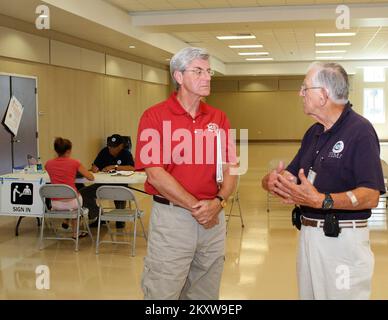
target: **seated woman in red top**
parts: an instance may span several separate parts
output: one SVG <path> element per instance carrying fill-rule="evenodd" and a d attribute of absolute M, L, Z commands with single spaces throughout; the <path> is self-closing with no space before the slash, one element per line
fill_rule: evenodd
<path fill-rule="evenodd" d="M 49 175 L 52 184 L 65 184 L 77 191 L 80 203 L 82 206 L 82 196 L 79 194 L 75 185 L 75 182 L 77 171 L 90 181 L 94 180 L 93 174 L 86 169 L 80 162 L 79 160 L 73 159 L 71 157 L 72 144 L 70 140 L 61 138 L 60 137 L 55 139 L 54 144 L 54 148 L 58 156 L 46 162 L 45 168 Z M 76 210 L 78 206 L 76 199 L 52 199 L 52 208 L 55 210 Z M 72 219 L 73 238 L 76 238 L 76 219 Z M 81 233 L 78 237 L 85 237 L 88 233 Z M 67 228 L 67 223 L 63 223 L 62 226 Z"/>

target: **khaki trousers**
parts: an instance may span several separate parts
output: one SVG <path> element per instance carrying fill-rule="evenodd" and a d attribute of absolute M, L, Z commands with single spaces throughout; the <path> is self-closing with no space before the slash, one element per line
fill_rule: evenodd
<path fill-rule="evenodd" d="M 333 238 L 325 236 L 322 228 L 307 226 L 302 226 L 299 241 L 299 250 L 297 260 L 297 271 L 300 299 L 344 299 L 348 300 L 355 299 L 370 299 L 371 283 L 374 266 L 374 257 L 370 248 L 369 235 L 369 230 L 367 227 L 361 228 L 342 228 L 338 238 Z"/>
<path fill-rule="evenodd" d="M 158 299 L 162 300 L 173 299 L 182 299 L 199 300 L 203 299 L 214 300 L 219 298 L 219 290 L 224 261 L 225 249 L 225 219 L 223 210 L 219 215 L 219 224 L 210 229 L 206 229 L 196 221 L 188 210 L 176 206 L 162 204 L 154 202 L 150 219 L 148 241 L 147 255 L 144 260 L 144 268 L 142 282 L 142 287 L 144 294 L 144 299 Z"/>

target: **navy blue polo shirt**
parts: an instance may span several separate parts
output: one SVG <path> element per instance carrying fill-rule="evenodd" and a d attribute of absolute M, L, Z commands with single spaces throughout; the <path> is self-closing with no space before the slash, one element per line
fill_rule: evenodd
<path fill-rule="evenodd" d="M 380 159 L 380 148 L 377 134 L 369 121 L 351 109 L 351 105 L 347 104 L 339 119 L 329 130 L 324 131 L 324 125 L 317 123 L 312 125 L 304 135 L 301 146 L 297 154 L 286 170 L 298 177 L 299 168 L 303 168 L 307 178 L 310 167 L 317 174 L 313 184 L 320 193 L 340 193 L 362 187 L 378 190 L 382 195 L 385 191 L 384 179 Z M 344 210 L 340 209 L 324 210 L 301 206 L 303 215 L 310 218 L 323 219 L 326 213 L 336 213 L 339 220 L 347 220 L 366 219 L 370 217 L 371 209 L 359 210 Z"/>
<path fill-rule="evenodd" d="M 134 166 L 134 162 L 133 157 L 129 150 L 125 149 L 122 150 L 117 157 L 113 157 L 109 152 L 109 151 L 108 147 L 104 147 L 99 153 L 93 163 L 93 164 L 97 166 L 99 170 L 101 170 L 107 166 L 112 165 L 113 165 L 128 166 L 126 165 Z"/>

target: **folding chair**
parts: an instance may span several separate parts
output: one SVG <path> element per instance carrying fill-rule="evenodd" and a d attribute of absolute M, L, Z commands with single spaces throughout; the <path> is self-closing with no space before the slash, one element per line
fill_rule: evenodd
<path fill-rule="evenodd" d="M 88 220 L 88 210 L 81 207 L 81 205 L 79 201 L 77 192 L 67 185 L 63 184 L 45 184 L 39 189 L 39 193 L 45 206 L 41 224 L 40 241 L 40 249 L 44 248 L 43 247 L 43 239 L 67 240 L 71 240 L 75 242 L 75 251 L 78 251 L 79 245 L 80 220 L 82 217 L 83 223 L 87 230 L 82 230 L 87 232 L 93 242 L 93 238 L 89 227 Z M 53 230 L 56 236 L 54 237 L 44 237 L 44 228 L 46 223 L 48 223 L 44 220 L 48 218 L 53 219 L 77 219 L 76 229 L 76 240 L 72 237 L 63 237 L 59 236 L 55 227 L 54 226 Z M 70 199 L 76 199 L 78 204 L 77 210 L 53 210 L 47 208 L 46 199 L 53 199 L 51 198 Z"/>
<path fill-rule="evenodd" d="M 232 196 L 231 197 L 231 206 L 228 214 L 227 215 L 228 217 L 226 229 L 228 230 L 228 228 L 229 222 L 231 217 L 240 217 L 241 225 L 242 228 L 244 228 L 244 224 L 243 220 L 241 207 L 240 205 L 239 194 L 240 176 L 239 174 L 238 176 L 237 185 L 235 190 Z M 238 215 L 233 215 L 232 212 L 234 204 L 235 203 L 237 203 L 238 207 L 239 213 Z"/>
<path fill-rule="evenodd" d="M 135 195 L 128 188 L 121 186 L 100 186 L 96 192 L 97 200 L 100 208 L 99 211 L 96 247 L 96 254 L 99 254 L 99 245 L 102 243 L 131 244 L 131 241 L 117 241 L 117 235 L 131 235 L 131 232 L 113 232 L 109 225 L 109 221 L 119 221 L 124 222 L 126 221 L 133 222 L 132 256 L 135 256 L 136 237 L 137 227 L 137 221 L 139 218 L 142 228 L 144 237 L 147 241 L 147 238 L 141 217 L 145 214 L 143 211 L 139 209 Z M 103 200 L 109 200 L 128 201 L 130 207 L 122 209 L 108 208 L 103 206 Z M 102 221 L 105 221 L 111 240 L 100 241 L 100 230 Z M 134 209 L 130 206 L 134 203 Z"/>

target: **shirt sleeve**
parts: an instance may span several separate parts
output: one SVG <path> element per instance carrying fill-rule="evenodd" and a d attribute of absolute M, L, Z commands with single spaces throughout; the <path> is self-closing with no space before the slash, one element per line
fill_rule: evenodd
<path fill-rule="evenodd" d="M 105 167 L 104 164 L 104 159 L 103 152 L 104 154 L 104 149 L 102 149 L 97 156 L 93 163 L 96 167 L 97 166 L 99 170 L 101 170 Z"/>
<path fill-rule="evenodd" d="M 138 129 L 135 163 L 135 170 L 137 171 L 152 167 L 164 167 L 162 162 L 163 156 L 162 152 L 163 148 L 162 143 L 162 134 L 160 126 L 157 122 L 155 118 L 146 111 L 141 117 Z"/>
<path fill-rule="evenodd" d="M 123 157 L 123 163 L 121 164 L 125 165 L 134 166 L 134 162 L 133 157 L 130 151 L 129 150 L 125 150 L 124 149 L 123 154 L 122 159 Z"/>
<path fill-rule="evenodd" d="M 311 142 L 311 138 L 314 133 L 316 129 L 316 124 L 314 124 L 307 130 L 303 137 L 301 144 L 301 146 L 294 158 L 287 167 L 286 170 L 298 178 L 298 174 L 301 167 L 301 160 L 303 155 Z"/>
<path fill-rule="evenodd" d="M 80 160 L 76 159 L 74 159 L 74 165 L 77 171 L 78 171 L 78 170 L 81 165 L 81 164 Z"/>
<path fill-rule="evenodd" d="M 368 129 L 363 131 L 362 136 L 356 141 L 357 145 L 355 149 L 354 156 L 352 157 L 353 161 L 353 172 L 356 182 L 356 187 L 364 187 L 380 191 L 380 194 L 385 193 L 385 187 L 383 174 L 380 157 L 380 148 L 378 138 L 373 128 Z"/>
<path fill-rule="evenodd" d="M 302 152 L 302 146 L 298 151 L 296 155 L 289 165 L 287 166 L 286 170 L 295 176 L 298 177 L 298 173 L 301 166 L 300 167 L 300 163 Z"/>

